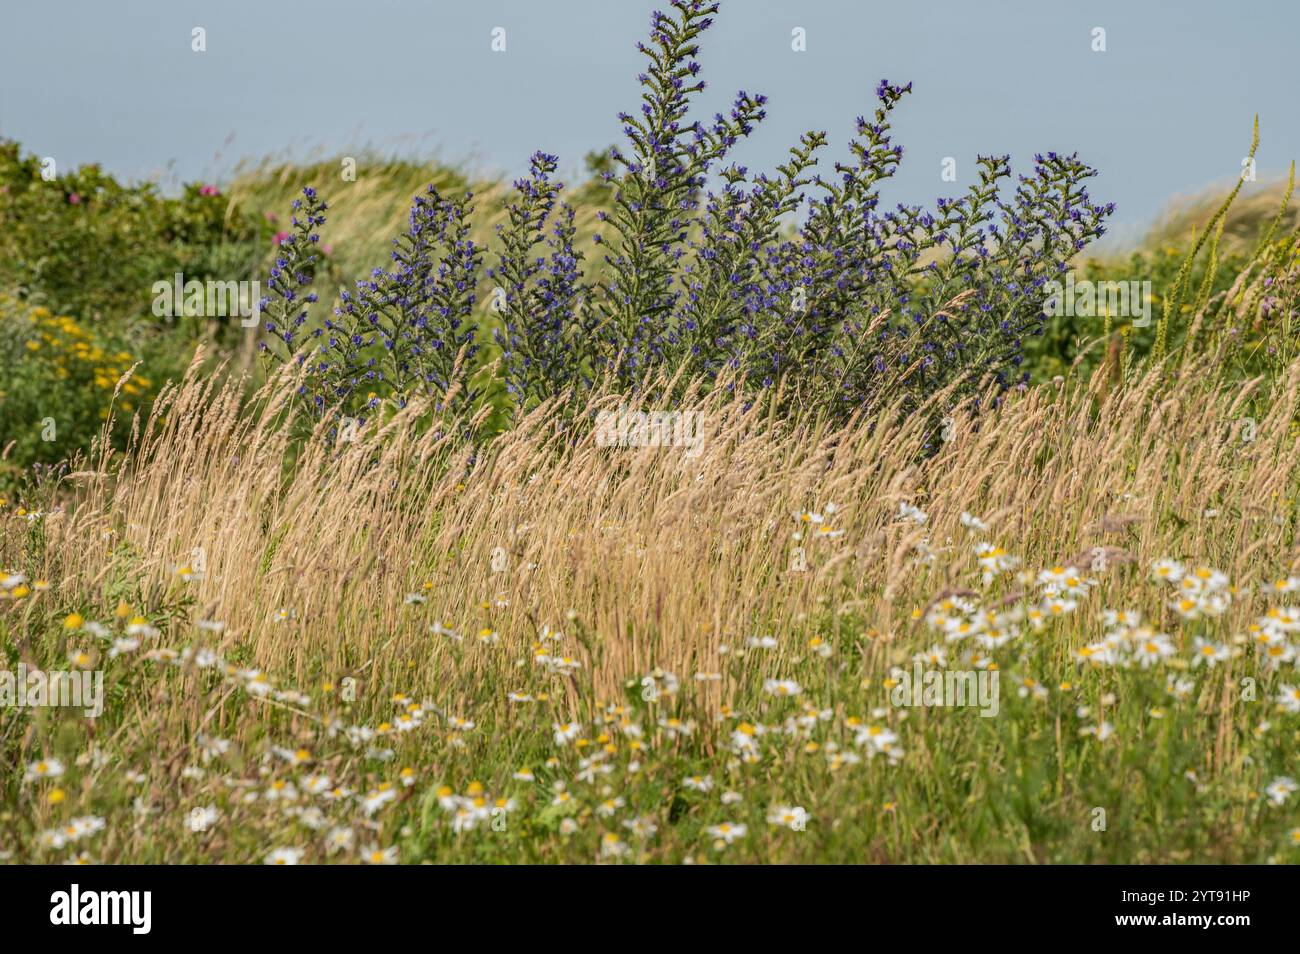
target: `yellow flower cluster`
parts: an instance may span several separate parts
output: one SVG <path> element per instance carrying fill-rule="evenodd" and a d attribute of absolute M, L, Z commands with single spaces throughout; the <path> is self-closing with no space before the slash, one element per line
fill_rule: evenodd
<path fill-rule="evenodd" d="M 38 360 L 48 366 L 50 375 L 57 381 L 89 381 L 100 390 L 111 393 L 133 362 L 133 356 L 125 351 L 111 353 L 103 349 L 83 325 L 71 317 L 56 315 L 44 306 L 28 307 L 8 296 L 0 296 L 0 320 L 8 319 L 27 323 L 30 327 L 21 331 L 29 360 Z M 145 394 L 151 382 L 143 376 L 135 375 L 122 386 L 122 393 L 131 399 Z"/>

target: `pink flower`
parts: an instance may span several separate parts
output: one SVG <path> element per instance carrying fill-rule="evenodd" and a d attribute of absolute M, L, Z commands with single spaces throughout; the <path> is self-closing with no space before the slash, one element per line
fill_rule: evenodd
<path fill-rule="evenodd" d="M 68 202 L 75 205 L 81 203 L 81 196 L 77 193 L 73 192 L 68 195 Z"/>
<path fill-rule="evenodd" d="M 200 189 L 200 195 L 207 196 L 220 196 L 220 189 L 215 185 L 211 184 L 205 184 Z"/>
<path fill-rule="evenodd" d="M 287 238 L 290 236 L 289 232 L 282 231 L 276 233 L 273 240 L 274 244 L 278 246 Z"/>
<path fill-rule="evenodd" d="M 332 244 L 327 243 L 322 246 L 322 251 L 324 255 L 328 256 L 332 254 L 333 248 Z"/>

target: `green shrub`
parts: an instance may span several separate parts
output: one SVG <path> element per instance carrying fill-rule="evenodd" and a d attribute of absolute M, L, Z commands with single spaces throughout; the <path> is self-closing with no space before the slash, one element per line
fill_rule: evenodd
<path fill-rule="evenodd" d="M 153 397 L 158 382 L 137 372 L 122 380 L 142 356 L 129 350 L 134 343 L 121 336 L 102 337 L 71 317 L 56 315 L 43 306 L 29 306 L 7 295 L 0 295 L 0 363 L 8 370 L 0 383 L 0 446 L 6 449 L 0 471 L 0 485 L 12 483 L 17 471 L 33 463 L 55 463 L 89 446 L 109 418 L 112 403 L 118 414 L 111 437 L 124 438 L 133 412 Z M 125 325 L 104 323 L 95 330 L 125 329 Z"/>
<path fill-rule="evenodd" d="M 1156 318 L 1162 313 L 1166 291 L 1173 286 L 1189 248 L 1184 245 L 1165 244 L 1133 251 L 1127 258 L 1085 259 L 1076 270 L 1076 279 L 1094 281 L 1150 282 L 1152 297 L 1148 303 L 1152 320 L 1144 327 L 1135 327 L 1129 318 L 1112 317 L 1111 330 L 1124 336 L 1126 344 L 1137 355 L 1148 355 L 1156 342 Z M 1088 345 L 1104 337 L 1107 328 L 1105 316 L 1085 317 L 1065 315 L 1047 319 L 1042 336 L 1025 339 L 1025 363 L 1034 382 L 1042 382 L 1065 373 L 1075 359 L 1087 349 L 1082 367 L 1090 371 L 1104 360 L 1105 348 Z M 1210 284 L 1212 295 L 1226 291 L 1248 260 L 1246 253 L 1235 251 L 1219 261 Z M 1199 289 L 1209 268 L 1208 260 L 1201 259 L 1191 267 L 1190 285 Z M 1192 308 L 1190 301 L 1180 307 L 1182 321 L 1179 326 L 1185 331 Z"/>
<path fill-rule="evenodd" d="M 0 140 L 0 288 L 16 291 L 20 297 L 82 320 L 124 317 L 149 313 L 153 283 L 182 271 L 189 280 L 254 277 L 270 250 L 271 225 L 249 216 L 212 186 L 189 185 L 178 198 L 163 198 L 152 184 L 123 185 L 93 164 L 46 179 L 41 158 L 22 155 L 16 142 Z"/>

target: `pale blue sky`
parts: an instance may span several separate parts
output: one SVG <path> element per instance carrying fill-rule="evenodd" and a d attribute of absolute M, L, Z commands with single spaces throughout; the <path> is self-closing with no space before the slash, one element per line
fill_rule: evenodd
<path fill-rule="evenodd" d="M 637 106 L 635 41 L 644 37 L 649 12 L 667 0 L 258 0 L 44 0 L 34 3 L 0 0 L 0 133 L 64 164 L 94 161 L 129 178 L 221 179 L 239 158 L 314 152 L 345 153 L 366 145 L 412 157 L 469 162 L 482 171 L 519 172 L 535 148 L 557 153 L 572 174 L 586 152 L 618 138 L 617 111 Z M 1078 151 L 1101 171 L 1093 195 L 1120 204 L 1115 221 L 1131 228 L 1152 218 L 1170 197 L 1230 179 L 1239 170 L 1255 112 L 1261 115 L 1260 179 L 1281 175 L 1300 149 L 1295 38 L 1300 32 L 1300 3 L 1137 0 L 961 2 L 957 0 L 728 0 L 701 53 L 709 110 L 723 106 L 738 88 L 769 95 L 769 119 L 736 156 L 754 168 L 775 166 L 805 128 L 825 129 L 841 151 L 856 116 L 873 108 L 872 89 L 880 77 L 916 85 L 894 124 L 906 155 L 890 200 L 926 203 L 968 184 L 976 153 L 1009 152 L 1022 170 L 1037 150 Z M 939 181 L 944 156 L 958 159 L 958 186 Z M 207 29 L 207 53 L 191 52 L 191 28 Z M 505 54 L 489 50 L 494 26 L 508 30 Z M 1091 30 L 1106 28 L 1107 52 L 1091 52 Z M 807 32 L 807 52 L 790 50 L 794 26 Z"/>

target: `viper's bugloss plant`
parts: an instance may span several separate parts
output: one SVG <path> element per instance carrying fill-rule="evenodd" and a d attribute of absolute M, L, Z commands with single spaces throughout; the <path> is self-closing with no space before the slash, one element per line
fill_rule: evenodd
<path fill-rule="evenodd" d="M 698 37 L 711 26 L 719 5 L 679 0 L 673 4 L 676 17 L 656 11 L 651 18 L 651 43 L 637 45 L 650 64 L 639 77 L 643 91 L 639 115 L 620 113 L 627 147 L 613 149 L 610 155 L 623 174 L 605 173 L 616 185 L 611 213 L 602 217 L 609 227 L 597 239 L 610 250 L 605 258 L 606 276 L 595 286 L 595 299 L 605 332 L 598 344 L 604 351 L 605 362 L 625 380 L 634 380 L 646 366 L 677 358 L 690 328 L 678 313 L 688 238 L 698 228 L 701 193 L 711 168 L 764 117 L 765 97 L 738 92 L 729 115 L 716 114 L 711 123 L 687 122 L 691 99 L 706 88 L 700 74 Z"/>
<path fill-rule="evenodd" d="M 319 234 L 313 230 L 325 223 L 326 204 L 310 186 L 294 204 L 293 233 L 285 237 L 267 284 L 273 295 L 262 300 L 267 336 L 279 342 L 262 348 L 280 360 L 292 360 L 305 369 L 300 393 L 318 413 L 334 412 L 353 417 L 362 425 L 383 400 L 401 409 L 414 396 L 429 397 L 436 406 L 449 400 L 468 404 L 477 394 L 469 385 L 476 346 L 475 297 L 483 249 L 470 237 L 470 194 L 461 199 L 443 198 L 432 185 L 412 202 L 408 230 L 393 241 L 392 269 L 376 269 L 368 278 L 357 281 L 353 290 L 342 290 L 332 316 L 309 328 L 310 306 L 318 301 L 317 293 L 308 289 L 314 279 Z"/>
<path fill-rule="evenodd" d="M 449 399 L 460 402 L 471 401 L 475 393 L 469 386 L 470 361 L 476 350 L 475 293 L 483 250 L 469 236 L 470 194 L 461 199 L 444 198 L 430 185 L 426 195 L 414 197 L 407 231 L 393 242 L 391 270 L 376 269 L 368 279 L 358 280 L 354 291 L 342 293 L 334 315 L 316 335 L 320 342 L 315 370 L 327 387 L 333 401 L 342 403 L 362 418 L 385 398 L 400 408 L 419 395 L 440 404 Z"/>
<path fill-rule="evenodd" d="M 319 240 L 318 227 L 324 224 L 327 205 L 311 187 L 303 189 L 303 198 L 293 200 L 292 232 L 279 238 L 279 249 L 264 285 L 272 293 L 264 296 L 258 302 L 259 313 L 266 318 L 262 325 L 266 338 L 277 340 L 278 346 L 262 340 L 260 349 L 283 360 L 293 360 L 300 366 L 309 358 L 310 350 L 304 346 L 310 338 L 319 336 L 319 329 L 313 332 L 306 331 L 310 306 L 318 301 L 318 294 L 310 290 L 319 257 L 316 250 Z M 305 384 L 299 392 L 320 408 L 326 403 L 323 395 L 310 392 Z"/>
<path fill-rule="evenodd" d="M 884 209 L 879 191 L 904 158 L 891 136 L 890 116 L 912 86 L 879 82 L 873 115 L 858 118 L 848 161 L 836 162 L 828 176 L 815 172 L 828 134 L 808 131 L 773 175 L 726 163 L 731 149 L 765 117 L 766 97 L 740 91 L 729 110 L 706 122 L 690 119 L 692 100 L 703 91 L 698 42 L 720 8 L 703 0 L 673 0 L 670 11 L 652 14 L 639 110 L 619 114 L 626 143 L 610 150 L 602 175 L 610 191 L 593 242 L 602 253 L 588 272 L 575 242 L 574 210 L 560 199 L 556 157 L 539 151 L 508 201 L 484 288 L 478 287 L 481 250 L 468 237 L 469 206 L 437 197 L 417 198 L 408 233 L 396 242 L 394 271 L 378 271 L 341 297 L 333 318 L 307 332 L 304 301 L 321 205 L 311 192 L 306 220 L 277 262 L 267 332 L 282 344 L 271 352 L 307 363 L 306 395 L 317 409 L 365 413 L 381 399 L 403 404 L 413 393 L 448 394 L 473 404 L 476 309 L 500 352 L 494 367 L 512 404 L 523 409 L 564 394 L 579 397 L 598 379 L 611 377 L 630 390 L 659 370 L 682 382 L 726 383 L 756 393 L 779 386 L 784 399 L 842 416 L 901 393 L 906 408 L 959 381 L 968 391 L 1020 381 L 1024 339 L 1043 330 L 1046 286 L 1104 227 L 1113 206 L 1093 204 L 1083 183 L 1095 172 L 1074 155 L 1044 154 L 1012 186 L 1009 156 L 978 157 L 978 180 L 961 196 L 938 199 L 933 209 L 907 205 Z"/>
<path fill-rule="evenodd" d="M 576 383 L 589 387 L 592 373 L 584 368 L 583 344 L 593 330 L 589 321 L 579 316 L 582 289 L 581 252 L 574 249 L 574 210 L 557 201 L 562 185 L 551 180 L 558 161 L 555 156 L 539 152 L 532 157 L 529 176 L 514 183 L 517 198 L 507 208 L 508 224 L 497 227 L 502 248 L 487 277 L 497 283 L 493 290 L 494 308 L 501 313 L 502 323 L 495 336 L 501 348 L 508 394 L 523 406 L 562 392 Z M 536 254 L 543 246 L 549 254 Z"/>

